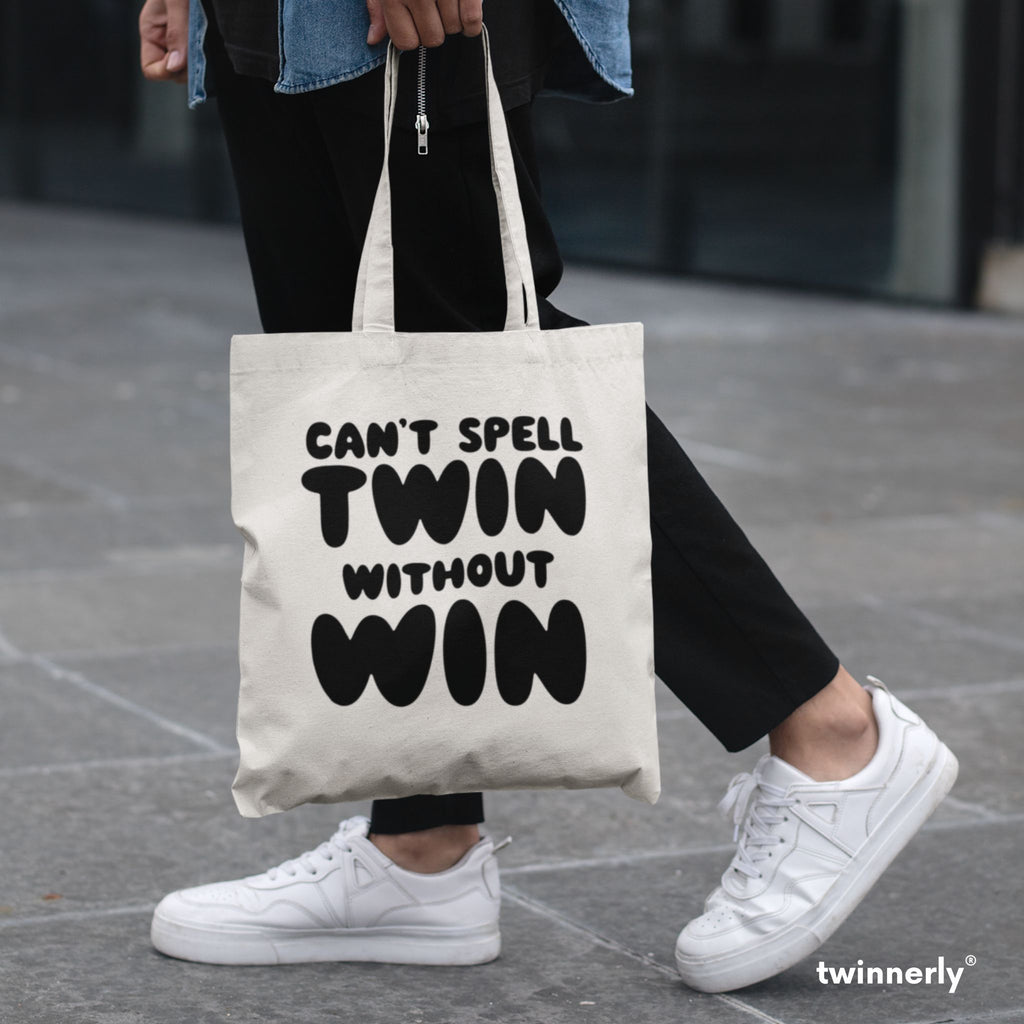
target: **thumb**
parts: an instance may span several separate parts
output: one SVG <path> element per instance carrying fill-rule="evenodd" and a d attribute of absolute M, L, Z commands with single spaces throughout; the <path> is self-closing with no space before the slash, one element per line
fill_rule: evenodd
<path fill-rule="evenodd" d="M 367 39 L 368 45 L 375 45 L 382 42 L 387 36 L 385 20 L 380 0 L 366 0 L 370 23 Z"/>

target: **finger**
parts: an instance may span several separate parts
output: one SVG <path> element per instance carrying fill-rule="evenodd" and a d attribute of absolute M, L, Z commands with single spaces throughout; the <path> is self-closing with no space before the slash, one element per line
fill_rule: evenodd
<path fill-rule="evenodd" d="M 142 64 L 142 74 L 148 81 L 168 81 L 178 83 L 183 83 L 187 81 L 187 69 L 183 67 L 179 69 L 169 66 L 171 55 L 161 52 L 160 56 L 155 60 Z"/>
<path fill-rule="evenodd" d="M 185 84 L 187 81 L 187 70 L 182 70 L 174 72 L 167 68 L 166 60 L 142 67 L 143 76 L 149 81 L 172 82 L 178 84 Z"/>
<path fill-rule="evenodd" d="M 409 5 L 415 24 L 418 33 L 420 46 L 435 47 L 442 45 L 445 40 L 445 28 L 438 10 L 437 0 L 410 0 Z"/>
<path fill-rule="evenodd" d="M 166 31 L 166 13 L 163 5 L 152 0 L 147 0 L 140 11 L 139 20 L 140 54 L 140 65 L 145 75 L 149 77 L 148 69 L 153 68 L 165 59 L 167 51 L 165 43 Z"/>
<path fill-rule="evenodd" d="M 459 0 L 438 0 L 438 11 L 445 31 L 447 35 L 457 34 L 462 32 L 462 24 L 459 9 Z"/>
<path fill-rule="evenodd" d="M 370 20 L 370 24 L 367 39 L 368 45 L 376 45 L 384 41 L 388 34 L 383 12 L 379 0 L 367 0 L 367 9 Z"/>
<path fill-rule="evenodd" d="M 414 50 L 420 45 L 420 36 L 415 22 L 410 11 L 403 4 L 393 4 L 384 6 L 384 15 L 387 33 L 396 47 L 400 50 Z"/>
<path fill-rule="evenodd" d="M 178 84 L 186 84 L 188 79 L 188 71 L 183 57 L 180 69 L 176 70 L 172 67 L 170 58 L 174 54 L 169 54 L 166 69 L 167 73 L 166 80 Z"/>
<path fill-rule="evenodd" d="M 160 77 L 160 73 L 165 70 L 167 53 L 163 45 L 145 37 L 141 37 L 140 56 L 140 66 L 144 75 L 147 79 Z"/>
<path fill-rule="evenodd" d="M 168 54 L 168 61 L 167 68 L 169 73 L 174 74 L 185 70 L 187 61 L 189 12 L 189 0 L 166 0 L 167 14 L 166 43 Z"/>
<path fill-rule="evenodd" d="M 169 55 L 166 44 L 166 25 L 162 22 L 140 25 L 140 64 L 145 79 L 156 81 L 168 80 L 173 72 L 168 67 Z"/>
<path fill-rule="evenodd" d="M 166 69 L 166 61 L 163 60 L 152 63 L 142 65 L 142 72 L 144 77 L 150 81 L 165 81 L 169 80 L 169 74 Z"/>
<path fill-rule="evenodd" d="M 480 36 L 483 26 L 482 0 L 460 0 L 460 19 L 462 26 L 462 32 L 467 36 Z"/>
<path fill-rule="evenodd" d="M 140 13 L 139 20 L 140 48 L 140 65 L 145 78 L 156 81 L 184 81 L 186 77 L 188 18 L 188 0 L 147 0 Z"/>

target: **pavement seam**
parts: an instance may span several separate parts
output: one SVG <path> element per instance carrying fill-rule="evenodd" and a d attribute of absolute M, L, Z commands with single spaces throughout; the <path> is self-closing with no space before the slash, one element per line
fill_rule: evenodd
<path fill-rule="evenodd" d="M 66 682 L 88 693 L 146 720 L 168 732 L 188 740 L 205 749 L 217 753 L 226 754 L 235 752 L 212 738 L 192 728 L 172 720 L 89 680 L 81 673 L 63 668 L 51 661 L 39 655 L 32 655 L 27 660 L 44 670 L 55 679 Z"/>
<path fill-rule="evenodd" d="M 1009 693 L 1014 694 L 1024 691 L 1024 678 L 1013 678 L 974 684 L 955 684 L 945 687 L 899 688 L 898 695 L 901 699 L 911 700 L 928 699 L 952 699 L 968 697 L 995 696 Z M 667 722 L 693 720 L 693 713 L 684 707 L 659 710 L 657 715 L 659 722 Z"/>
<path fill-rule="evenodd" d="M 81 500 L 56 503 L 48 500 L 31 500 L 7 502 L 0 506 L 0 520 L 22 520 L 30 516 L 38 517 L 50 514 L 61 516 L 95 513 L 97 506 L 85 497 Z M 202 495 L 169 497 L 161 496 L 141 497 L 137 496 L 125 497 L 117 510 L 130 512 L 146 510 L 171 511 L 190 510 L 223 511 L 227 502 Z"/>
<path fill-rule="evenodd" d="M 898 602 L 889 601 L 871 594 L 861 594 L 858 602 L 871 610 L 893 614 L 922 625 L 939 628 L 949 634 L 1013 652 L 1024 652 L 1024 639 L 989 630 L 963 623 L 954 618 Z"/>
<path fill-rule="evenodd" d="M 1014 825 L 1024 822 L 1024 813 L 1007 815 L 990 811 L 986 814 L 967 821 L 929 821 L 921 828 L 921 832 L 940 831 L 954 831 L 962 829 L 975 829 L 989 825 Z M 982 805 L 976 805 L 979 809 Z"/>
<path fill-rule="evenodd" d="M 73 474 L 54 469 L 35 459 L 23 454 L 4 455 L 4 461 L 30 476 L 44 482 L 52 483 L 90 499 L 106 509 L 113 511 L 123 511 L 128 505 L 128 499 L 115 491 Z"/>
<path fill-rule="evenodd" d="M 735 852 L 735 843 L 710 845 L 681 849 L 650 851 L 601 857 L 574 859 L 514 866 L 502 869 L 502 876 L 511 876 L 537 874 L 570 870 L 583 870 L 594 867 L 605 867 L 628 866 L 647 861 L 699 855 Z"/>
<path fill-rule="evenodd" d="M 768 459 L 746 451 L 700 441 L 684 436 L 677 435 L 680 445 L 694 461 L 702 461 L 732 469 L 749 472 L 773 478 L 789 478 L 799 475 L 799 469 L 791 463 Z"/>
<path fill-rule="evenodd" d="M 13 779 L 42 775 L 44 776 L 66 772 L 70 773 L 96 769 L 127 769 L 134 768 L 167 767 L 182 764 L 201 763 L 236 757 L 234 752 L 216 752 L 212 751 L 160 756 L 112 758 L 0 768 L 0 778 Z"/>
<path fill-rule="evenodd" d="M 973 814 L 982 819 L 1000 822 L 1004 816 L 982 804 L 972 801 L 963 800 L 959 798 L 947 795 L 942 802 L 947 808 Z"/>
<path fill-rule="evenodd" d="M 1 631 L 0 634 L 0 657 L 16 662 L 24 659 L 21 653 Z"/>
<path fill-rule="evenodd" d="M 502 898 L 520 907 L 538 915 L 566 930 L 582 936 L 595 944 L 624 956 L 674 981 L 682 987 L 682 983 L 676 970 L 667 966 L 650 956 L 640 953 L 570 917 L 542 902 L 512 887 L 503 886 Z M 786 1024 L 780 1019 L 769 1015 L 733 996 L 725 994 L 714 994 L 709 997 L 769 1024 Z M 694 990 L 694 995 L 701 995 Z"/>
<path fill-rule="evenodd" d="M 19 369 L 26 369 L 33 373 L 52 376 L 66 384 L 79 385 L 86 382 L 101 389 L 106 395 L 110 387 L 110 376 L 104 372 L 81 366 L 65 359 L 7 343 L 0 343 L 0 361 Z M 30 316 L 38 311 L 32 309 Z"/>
<path fill-rule="evenodd" d="M 651 957 L 637 952 L 624 945 L 565 915 L 546 904 L 512 887 L 502 885 L 502 898 L 556 924 L 564 929 L 583 936 L 595 944 L 623 955 L 681 984 L 677 972 Z"/>
<path fill-rule="evenodd" d="M 923 699 L 946 699 L 983 696 L 996 696 L 1009 693 L 1018 693 L 1024 689 L 1024 678 L 996 680 L 987 683 L 971 684 L 958 684 L 943 688 L 924 688 L 901 690 L 899 695 L 901 699 L 905 697 L 912 700 Z"/>
<path fill-rule="evenodd" d="M 740 1011 L 753 1016 L 767 1024 L 786 1024 L 782 1019 L 766 1013 L 738 998 L 726 993 L 720 993 L 712 996 L 717 1000 L 733 1007 Z"/>
<path fill-rule="evenodd" d="M 18 346 L 0 342 L 0 362 L 44 376 L 49 376 L 64 384 L 75 387 L 87 386 L 100 393 L 104 400 L 110 400 L 112 379 L 109 373 L 59 357 L 23 349 Z M 218 422 L 226 420 L 227 404 L 226 389 L 216 392 L 207 392 L 211 398 L 207 400 L 190 393 L 178 397 L 178 406 L 195 415 Z M 141 379 L 129 381 L 138 396 L 159 396 L 165 392 L 167 386 L 164 382 Z M 217 365 L 222 365 L 219 358 Z M 171 381 L 171 386 L 178 382 Z"/>
<path fill-rule="evenodd" d="M 666 859 L 681 859 L 735 851 L 735 843 L 730 843 L 657 851 L 643 851 L 633 854 L 614 855 L 603 858 L 571 859 L 512 866 L 501 869 L 502 877 L 550 873 L 591 868 L 622 867 L 645 862 Z M 1000 814 L 982 806 L 960 801 L 976 815 L 969 820 L 941 821 L 928 821 L 921 828 L 920 832 L 971 830 L 990 825 L 1016 825 L 1024 823 L 1024 813 L 1007 815 Z"/>
<path fill-rule="evenodd" d="M 148 903 L 81 911 L 56 911 L 50 914 L 19 918 L 0 918 L 0 930 L 21 927 L 29 927 L 74 921 L 84 921 L 111 917 L 150 913 L 155 909 L 156 903 Z"/>
<path fill-rule="evenodd" d="M 0 362 L 47 377 L 69 386 L 79 388 L 84 385 L 99 393 L 104 401 L 109 400 L 112 392 L 110 374 L 65 359 L 36 352 L 30 352 L 13 345 L 0 342 Z M 211 399 L 207 400 L 190 393 L 183 396 L 177 395 L 176 406 L 192 415 L 227 426 L 227 392 L 211 393 Z M 164 394 L 166 386 L 162 383 L 136 379 L 129 382 L 134 390 L 133 397 L 158 398 Z"/>
<path fill-rule="evenodd" d="M 145 562 L 146 555 L 141 555 L 138 560 L 124 559 L 102 565 L 70 567 L 65 569 L 11 570 L 0 571 L 0 582 L 6 585 L 30 585 L 82 580 L 87 581 L 125 578 L 132 579 L 169 576 L 194 575 L 199 571 L 213 571 L 219 574 L 228 570 L 235 571 L 241 560 L 241 550 L 231 545 L 215 544 L 209 546 L 209 557 L 201 561 L 197 556 L 204 553 L 196 547 L 185 550 L 186 558 L 172 559 L 173 549 L 169 549 L 168 558 L 154 558 Z"/>
<path fill-rule="evenodd" d="M 900 1024 L 988 1024 L 988 1022 L 1009 1021 L 1013 1024 L 1019 1024 L 1024 1017 L 1020 1007 L 994 1011 L 985 1013 L 945 1018 L 937 1020 L 933 1017 L 912 1021 L 900 1022 Z"/>
<path fill-rule="evenodd" d="M 156 657 L 167 655 L 182 655 L 210 653 L 225 653 L 237 657 L 237 642 L 219 642 L 197 641 L 141 646 L 107 646 L 101 649 L 75 648 L 42 651 L 38 652 L 41 656 L 54 660 L 73 661 L 116 661 L 122 659 Z M 0 657 L 4 652 L 0 647 Z"/>
<path fill-rule="evenodd" d="M 33 665 L 55 680 L 69 684 L 80 690 L 145 720 L 163 730 L 195 744 L 210 752 L 224 755 L 237 753 L 232 749 L 196 730 L 168 718 L 90 680 L 77 671 L 64 668 L 40 654 L 24 654 L 3 638 L 0 649 L 16 663 Z"/>

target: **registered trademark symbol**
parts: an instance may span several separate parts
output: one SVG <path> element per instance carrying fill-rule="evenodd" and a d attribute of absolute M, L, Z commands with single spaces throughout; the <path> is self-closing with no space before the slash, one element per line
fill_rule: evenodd
<path fill-rule="evenodd" d="M 965 957 L 965 964 L 968 966 L 974 966 L 977 962 L 977 958 L 974 954 L 970 954 Z"/>

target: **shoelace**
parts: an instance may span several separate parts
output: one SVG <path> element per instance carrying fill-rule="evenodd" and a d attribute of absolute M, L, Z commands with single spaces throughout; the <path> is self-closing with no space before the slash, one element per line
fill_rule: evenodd
<path fill-rule="evenodd" d="M 352 848 L 348 840 L 353 836 L 362 836 L 366 835 L 367 821 L 366 817 L 355 817 L 342 821 L 336 833 L 328 840 L 322 843 L 313 850 L 307 851 L 268 870 L 266 874 L 270 881 L 275 881 L 279 873 L 292 877 L 296 877 L 300 869 L 304 869 L 307 873 L 314 876 L 318 874 L 320 867 L 315 858 L 319 858 L 321 862 L 332 862 L 336 854 L 350 852 Z"/>
<path fill-rule="evenodd" d="M 724 797 L 718 805 L 718 810 L 726 817 L 731 816 L 734 823 L 733 840 L 739 843 L 731 867 L 749 878 L 757 878 L 762 875 L 757 863 L 772 855 L 769 848 L 783 843 L 784 839 L 770 830 L 772 826 L 782 823 L 787 818 L 781 811 L 797 802 L 792 798 L 786 798 L 785 789 L 763 782 L 757 773 L 746 772 L 735 776 L 731 781 Z"/>

